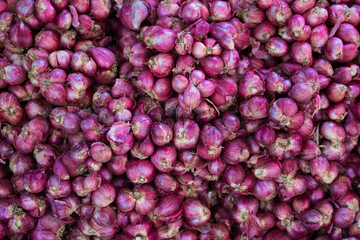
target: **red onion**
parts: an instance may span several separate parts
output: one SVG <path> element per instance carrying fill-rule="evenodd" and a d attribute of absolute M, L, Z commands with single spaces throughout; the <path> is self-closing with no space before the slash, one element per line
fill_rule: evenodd
<path fill-rule="evenodd" d="M 101 226 L 109 227 L 109 226 L 113 225 L 114 221 L 116 221 L 116 213 L 114 208 L 109 206 L 104 208 L 99 209 L 95 209 L 93 213 L 93 220 L 98 224 Z"/>
<path fill-rule="evenodd" d="M 0 150 L 1 152 L 0 157 L 2 160 L 6 160 L 10 158 L 13 154 L 14 153 L 14 149 L 12 145 L 8 142 L 4 140 L 0 141 Z"/>
<path fill-rule="evenodd" d="M 116 60 L 114 55 L 110 50 L 100 47 L 93 47 L 95 48 L 91 48 L 87 51 L 90 53 L 97 65 L 99 67 L 106 70 L 112 69 L 116 63 Z"/>
<path fill-rule="evenodd" d="M 328 16 L 328 11 L 324 8 L 320 6 L 316 6 L 304 13 L 304 17 L 306 21 L 306 24 L 310 26 L 310 27 L 314 27 L 323 23 L 327 20 Z"/>
<path fill-rule="evenodd" d="M 309 26 L 305 25 L 305 19 L 300 15 L 294 15 L 289 19 L 288 24 L 288 25 L 292 38 L 298 41 L 305 41 L 309 37 L 309 33 L 310 29 Z"/>
<path fill-rule="evenodd" d="M 184 2 L 181 6 L 180 11 L 180 15 L 187 24 L 192 23 L 199 19 L 206 20 L 209 16 L 209 11 L 207 7 L 200 2 L 198 1 L 193 1 L 195 2 L 189 1 L 191 2 Z"/>
<path fill-rule="evenodd" d="M 223 77 L 216 79 L 217 86 L 212 96 L 211 95 L 211 99 L 216 106 L 222 109 L 226 109 L 230 107 L 233 103 L 233 101 L 235 101 L 234 97 L 236 96 L 237 92 L 237 86 L 236 82 L 233 78 L 229 77 Z"/>
<path fill-rule="evenodd" d="M 320 74 L 324 75 L 328 77 L 330 77 L 334 74 L 334 70 L 331 64 L 327 60 L 323 59 L 315 59 L 312 67 Z"/>
<path fill-rule="evenodd" d="M 147 62 L 149 59 L 150 55 L 150 51 L 147 49 L 145 44 L 141 43 L 138 43 L 133 45 L 128 55 L 129 55 L 128 57 L 131 64 L 135 67 L 142 67 L 146 66 Z"/>
<path fill-rule="evenodd" d="M 59 198 L 66 197 L 71 193 L 71 184 L 70 180 L 62 180 L 58 177 L 54 175 L 50 177 L 49 176 L 47 183 L 47 187 L 46 185 L 47 192 L 51 197 L 55 199 Z"/>
<path fill-rule="evenodd" d="M 300 135 L 295 133 L 296 134 L 291 134 L 287 135 L 281 134 L 277 135 L 277 136 L 274 143 L 269 147 L 269 150 L 270 156 L 280 159 L 298 155 L 301 151 L 302 143 L 300 140 L 301 136 Z"/>
<path fill-rule="evenodd" d="M 211 38 L 208 38 L 203 41 L 205 42 L 196 42 L 193 44 L 192 53 L 193 56 L 198 59 L 202 59 L 210 55 L 220 55 L 220 54 L 222 50 L 221 46 L 217 43 L 215 42 L 217 41 Z"/>
<path fill-rule="evenodd" d="M 286 93 L 290 90 L 291 86 L 291 83 L 289 79 L 287 79 L 280 77 L 280 75 L 274 72 L 271 72 L 267 75 L 265 85 L 267 91 L 271 92 L 280 93 Z"/>
<path fill-rule="evenodd" d="M 91 197 L 93 204 L 97 207 L 105 207 L 112 203 L 115 200 L 116 194 L 114 186 L 109 183 L 105 182 L 103 182 L 99 187 L 99 188 L 92 193 Z"/>
<path fill-rule="evenodd" d="M 210 125 L 205 125 L 200 134 L 200 143 L 197 145 L 197 149 L 199 156 L 207 160 L 211 160 L 215 159 L 220 156 L 221 151 L 221 147 L 220 147 L 223 141 L 223 136 L 222 138 L 221 132 L 214 127 Z"/>
<path fill-rule="evenodd" d="M 175 166 L 176 158 L 177 156 L 175 148 L 169 145 L 164 145 L 166 146 L 159 147 L 151 156 L 151 161 L 155 167 L 157 169 L 162 172 L 168 172 L 172 170 Z"/>
<path fill-rule="evenodd" d="M 144 43 L 150 48 L 164 53 L 169 52 L 174 49 L 175 46 L 176 36 L 175 32 L 169 29 L 168 29 L 155 26 L 154 27 L 150 27 L 146 29 L 143 31 L 144 39 Z"/>
<path fill-rule="evenodd" d="M 67 30 L 71 27 L 72 21 L 72 16 L 70 12 L 68 10 L 64 9 L 59 15 L 57 15 L 54 21 L 55 25 L 61 30 L 63 31 Z M 64 0 L 63 2 L 65 2 Z"/>
<path fill-rule="evenodd" d="M 107 162 L 107 167 L 110 172 L 115 175 L 121 175 L 126 172 L 126 164 L 128 160 L 126 156 L 127 155 L 117 155 L 119 156 L 114 156 L 109 160 L 111 161 Z"/>
<path fill-rule="evenodd" d="M 246 161 L 250 156 L 249 148 L 245 141 L 241 139 L 235 139 L 226 143 L 224 147 L 223 157 L 224 161 L 231 164 L 235 164 L 237 163 Z"/>
<path fill-rule="evenodd" d="M 174 146 L 178 148 L 179 149 L 186 149 L 193 148 L 195 147 L 199 137 L 199 134 L 200 130 L 197 124 L 193 121 L 189 119 L 182 119 L 178 121 L 177 121 L 174 126 L 174 137 L 173 142 Z"/>
<path fill-rule="evenodd" d="M 208 75 L 212 77 L 214 77 L 220 74 L 223 69 L 224 65 L 224 63 L 222 59 L 220 57 L 216 56 L 208 56 L 201 60 L 200 61 L 200 66 L 206 75 Z"/>
<path fill-rule="evenodd" d="M 277 100 L 276 100 L 269 109 L 269 113 L 268 115 L 270 120 L 279 125 L 282 127 L 286 127 L 290 129 L 297 129 L 301 127 L 304 121 L 304 117 L 302 112 L 299 112 L 296 104 L 292 99 L 288 98 L 281 98 Z"/>
<path fill-rule="evenodd" d="M 152 122 L 150 118 L 146 115 L 142 114 L 137 114 L 139 115 L 135 115 L 132 120 L 132 124 L 131 128 L 135 138 L 136 138 L 139 140 L 141 140 L 145 138 L 150 131 L 150 129 Z"/>
<path fill-rule="evenodd" d="M 179 9 L 179 2 L 177 1 L 168 1 L 170 2 L 165 1 L 161 1 L 159 4 L 157 11 L 157 15 L 160 17 L 167 16 L 175 16 Z"/>
<path fill-rule="evenodd" d="M 265 45 L 267 51 L 271 56 L 276 57 L 281 57 L 285 56 L 288 52 L 289 48 L 287 43 L 280 38 L 276 37 L 272 37 L 267 41 L 266 46 Z"/>
<path fill-rule="evenodd" d="M 242 134 L 242 130 L 240 130 L 240 121 L 238 117 L 236 115 L 228 113 L 224 113 L 221 118 L 216 119 L 213 123 L 214 126 L 222 133 L 224 140 L 225 141 L 230 140 Z"/>
<path fill-rule="evenodd" d="M 16 152 L 12 154 L 9 159 L 9 167 L 12 173 L 16 175 L 22 175 L 27 172 L 27 171 L 32 169 L 35 167 L 33 159 L 28 155 L 21 154 L 20 152 Z"/>
<path fill-rule="evenodd" d="M 54 21 L 56 16 L 56 13 L 54 8 L 49 0 L 39 0 L 35 2 L 36 15 L 41 22 L 48 23 Z"/>
<path fill-rule="evenodd" d="M 39 169 L 37 170 L 31 170 L 26 172 L 24 176 L 24 186 L 26 190 L 27 191 L 31 193 L 38 193 L 44 190 L 46 186 L 46 180 L 45 169 Z"/>
<path fill-rule="evenodd" d="M 265 92 L 265 88 L 263 79 L 259 75 L 252 71 L 247 71 L 244 75 L 238 86 L 238 92 L 241 97 L 246 98 L 250 98 L 251 96 L 264 94 L 263 93 Z"/>
<path fill-rule="evenodd" d="M 336 226 L 341 228 L 345 228 L 350 226 L 353 223 L 355 216 L 354 212 L 347 208 L 340 208 L 335 210 L 333 218 L 334 224 Z"/>
<path fill-rule="evenodd" d="M 122 24 L 126 27 L 133 30 L 139 30 L 140 28 L 141 23 L 146 19 L 149 13 L 149 10 L 147 5 L 146 2 L 139 0 L 135 0 L 137 1 L 125 1 L 119 8 L 118 15 Z M 132 14 L 126 14 L 127 12 Z"/>
<path fill-rule="evenodd" d="M 13 217 L 15 218 L 10 219 L 8 223 L 7 224 L 8 234 L 14 236 L 18 236 L 25 234 L 29 231 L 34 227 L 35 223 L 34 219 L 27 213 L 24 212 L 18 216 Z"/>
<path fill-rule="evenodd" d="M 276 189 L 275 184 L 273 181 L 259 180 L 257 180 L 252 190 L 255 197 L 260 200 L 265 201 L 267 201 L 275 197 L 276 193 Z"/>
<path fill-rule="evenodd" d="M 138 183 L 146 183 L 150 182 L 154 179 L 155 175 L 155 168 L 153 164 L 150 161 L 146 160 L 132 160 L 128 162 L 127 167 L 126 174 L 131 182 Z"/>
<path fill-rule="evenodd" d="M 284 40 L 287 42 L 292 42 L 293 40 L 292 36 L 291 35 L 290 30 L 288 26 L 284 26 L 280 27 L 278 31 L 278 35 Z"/>
<path fill-rule="evenodd" d="M 141 142 L 139 141 L 135 143 L 131 150 L 131 153 L 133 157 L 140 159 L 145 159 L 152 155 L 155 149 L 155 147 L 151 140 L 149 135 Z"/>
<path fill-rule="evenodd" d="M 264 159 L 260 159 L 254 166 L 253 171 L 255 177 L 259 179 L 265 180 L 269 180 L 277 178 L 280 175 L 282 167 L 280 162 L 270 160 L 266 159 L 262 158 Z"/>
<path fill-rule="evenodd" d="M 162 196 L 158 201 L 156 206 L 153 212 L 154 217 L 159 218 L 160 220 L 171 219 L 175 219 L 172 217 L 176 217 L 179 213 L 179 209 L 181 214 L 183 210 L 182 209 L 183 197 L 177 194 L 170 194 L 168 195 Z"/>
<path fill-rule="evenodd" d="M 182 164 L 184 164 L 185 171 L 192 171 L 196 169 L 194 168 L 200 167 L 202 163 L 201 159 L 197 153 L 193 152 L 191 149 L 189 150 L 180 151 L 178 157 Z"/>
<path fill-rule="evenodd" d="M 260 9 L 256 7 L 254 5 L 248 7 L 242 11 L 241 10 L 239 16 L 244 23 L 249 27 L 254 27 L 258 24 L 264 21 L 265 17 L 265 13 Z"/>
<path fill-rule="evenodd" d="M 230 50 L 226 49 L 222 52 L 221 57 L 224 62 L 225 68 L 224 72 L 226 72 L 231 75 L 235 75 L 236 69 L 237 68 L 240 57 L 237 51 L 234 49 Z"/>
<path fill-rule="evenodd" d="M 109 16 L 111 8 L 111 4 L 110 1 L 97 1 L 94 0 L 90 1 L 90 11 L 92 12 L 91 14 L 94 19 L 98 21 L 102 21 L 106 19 Z"/>
<path fill-rule="evenodd" d="M 342 23 L 339 27 L 336 33 L 337 37 L 338 37 L 343 41 L 347 43 L 349 43 L 358 44 L 359 40 L 359 32 L 355 29 L 353 25 L 345 23 Z"/>
<path fill-rule="evenodd" d="M 344 139 L 346 134 L 344 129 L 340 124 L 328 121 L 322 124 L 320 130 L 322 135 L 327 139 L 331 141 L 335 144 L 335 143 L 342 142 Z"/>
<path fill-rule="evenodd" d="M 239 104 L 239 111 L 242 117 L 248 120 L 257 120 L 266 117 L 267 112 L 269 103 L 268 102 L 266 98 L 261 96 L 255 96 Z"/>
<path fill-rule="evenodd" d="M 41 100 L 31 100 L 26 104 L 25 108 L 24 108 L 27 115 L 30 119 L 32 119 L 36 117 L 42 117 L 46 118 L 49 116 L 51 108 L 51 105 L 45 101 Z"/>
<path fill-rule="evenodd" d="M 38 197 L 34 194 L 24 193 L 20 196 L 20 200 L 19 203 L 24 209 L 29 211 L 30 215 L 31 215 L 34 217 L 40 218 L 41 217 L 45 214 L 48 207 L 48 204 L 44 198 Z"/>
<path fill-rule="evenodd" d="M 256 140 L 258 144 L 265 146 L 271 145 L 275 140 L 275 131 L 272 127 L 265 125 L 261 126 L 255 131 L 255 140 Z"/>
<path fill-rule="evenodd" d="M 23 83 L 26 79 L 26 75 L 25 71 L 21 66 L 13 64 L 12 64 L 3 68 L 0 73 L 0 78 L 3 79 L 4 82 L 10 85 L 17 85 Z"/>
<path fill-rule="evenodd" d="M 29 48 L 33 43 L 33 36 L 31 31 L 28 27 L 24 22 L 20 20 L 14 25 L 10 31 L 10 41 L 16 46 L 20 48 Z"/>
<path fill-rule="evenodd" d="M 73 189 L 76 193 L 79 196 L 83 197 L 88 195 L 89 193 L 94 191 L 98 189 L 100 183 L 100 179 L 97 173 L 98 172 L 93 172 L 84 177 L 79 177 L 75 178 L 72 185 L 73 185 Z"/>
<path fill-rule="evenodd" d="M 1 21 L 4 23 L 2 27 L 1 26 L 1 31 L 8 32 L 10 31 L 12 23 L 13 23 L 14 19 L 14 17 L 10 11 L 7 11 L 7 6 L 6 2 L 4 7 L 4 2 L 1 2 L 2 8 L 1 15 Z M 31 15 L 31 10 L 34 10 L 30 8 L 30 13 Z M 24 11 L 25 13 L 23 14 L 27 14 L 26 10 Z"/>
<path fill-rule="evenodd" d="M 267 21 L 266 21 L 259 24 L 254 28 L 253 37 L 255 37 L 255 39 L 261 42 L 267 42 L 270 38 L 276 34 L 276 29 L 274 25 Z"/>
<path fill-rule="evenodd" d="M 211 215 L 211 214 L 210 210 L 203 205 L 202 205 L 200 201 L 196 199 L 188 198 L 184 203 L 184 216 L 186 219 L 189 225 L 193 226 L 197 226 L 201 225 L 205 223 L 210 219 Z"/>
<path fill-rule="evenodd" d="M 132 191 L 128 189 L 121 189 L 118 194 L 116 200 L 118 209 L 123 212 L 129 212 L 133 210 L 135 206 L 137 198 L 136 199 L 132 192 Z"/>
<path fill-rule="evenodd" d="M 46 30 L 41 32 L 36 36 L 35 40 L 35 44 L 38 48 L 51 52 L 55 51 L 60 49 L 60 41 L 59 37 L 57 33 L 51 30 Z"/>
<path fill-rule="evenodd" d="M 295 62 L 300 64 L 304 66 L 308 66 L 312 65 L 313 61 L 311 46 L 309 43 L 305 42 L 296 42 L 291 46 L 290 51 L 292 58 Z"/>
<path fill-rule="evenodd" d="M 277 26 L 281 25 L 280 26 L 284 25 L 291 16 L 291 10 L 287 3 L 284 1 L 279 1 L 278 4 L 274 4 L 274 5 L 267 9 L 266 14 L 268 19 L 273 25 Z"/>
<path fill-rule="evenodd" d="M 322 225 L 321 213 L 315 210 L 311 209 L 312 210 L 308 209 L 310 210 L 306 210 L 300 214 L 300 218 L 299 218 L 302 223 L 307 229 L 312 230 L 319 229 Z"/>
<path fill-rule="evenodd" d="M 130 124 L 128 124 L 121 122 L 115 122 L 107 133 L 107 138 L 110 144 L 112 150 L 115 154 L 119 155 L 124 154 L 129 151 L 132 146 L 134 141 L 132 133 L 130 131 Z"/>
<path fill-rule="evenodd" d="M 327 42 L 328 40 L 328 31 L 325 23 L 314 28 L 313 29 L 311 33 L 310 39 L 310 43 L 312 44 L 315 51 L 317 52 L 321 52 L 321 51 Z"/>
<path fill-rule="evenodd" d="M 101 142 L 96 142 L 92 144 L 90 150 L 90 154 L 93 159 L 98 162 L 104 163 L 110 161 L 110 160 L 112 157 L 112 152 L 110 147 Z"/>
<path fill-rule="evenodd" d="M 325 55 L 328 60 L 333 61 L 340 59 L 343 53 L 343 43 L 341 39 L 336 37 L 333 37 L 329 39 L 325 47 L 324 51 Z"/>
<path fill-rule="evenodd" d="M 160 78 L 169 76 L 172 70 L 175 65 L 174 59 L 172 55 L 168 53 L 160 53 L 150 58 L 148 62 L 148 66 L 150 70 L 153 74 L 156 77 Z"/>
<path fill-rule="evenodd" d="M 157 188 L 162 191 L 165 192 L 171 193 L 176 191 L 178 188 L 178 182 L 170 175 L 166 173 L 160 173 L 158 174 L 157 174 L 154 180 L 154 183 Z"/>
<path fill-rule="evenodd" d="M 83 14 L 81 13 L 85 13 L 89 11 L 89 7 L 90 3 L 89 1 L 75 0 L 70 0 L 70 4 L 73 6 L 74 6 L 78 13 Z"/>
<path fill-rule="evenodd" d="M 343 47 L 343 53 L 340 59 L 339 58 L 339 62 L 348 62 L 353 60 L 358 52 L 357 48 L 355 44 L 345 44 Z"/>
<path fill-rule="evenodd" d="M 200 92 L 192 82 L 190 82 L 186 88 L 183 94 L 180 94 L 178 100 L 179 100 L 179 104 L 183 109 L 187 110 L 191 110 L 197 107 L 200 103 L 201 98 L 201 94 Z"/>
<path fill-rule="evenodd" d="M 95 73 L 97 69 L 96 62 L 85 53 L 83 52 L 75 52 L 71 57 L 71 68 L 75 70 L 83 72 L 85 75 L 89 76 L 93 76 Z"/>
<path fill-rule="evenodd" d="M 132 195 L 132 196 L 135 200 L 135 209 L 138 213 L 142 215 L 146 215 L 150 213 L 155 207 L 155 202 L 156 194 L 155 190 L 152 186 L 148 185 L 141 185 L 133 190 Z M 119 199 L 119 193 L 118 196 L 116 200 L 117 205 L 119 205 L 119 206 L 123 204 Z"/>

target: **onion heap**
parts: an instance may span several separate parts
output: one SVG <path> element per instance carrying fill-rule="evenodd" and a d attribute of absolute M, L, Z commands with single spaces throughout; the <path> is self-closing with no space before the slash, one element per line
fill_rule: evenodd
<path fill-rule="evenodd" d="M 360 61 L 359 48 L 360 0 L 159 0 L 0 0 L 0 239 L 66 240 L 151 240 L 160 239 L 183 240 L 291 240 L 355 240 L 360 238 L 360 147 L 358 140 L 360 133 Z"/>

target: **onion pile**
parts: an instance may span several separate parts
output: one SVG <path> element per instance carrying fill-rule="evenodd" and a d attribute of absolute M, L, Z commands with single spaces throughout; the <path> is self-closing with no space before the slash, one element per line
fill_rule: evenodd
<path fill-rule="evenodd" d="M 288 240 L 292 239 L 311 240 L 360 240 L 360 147 L 358 140 L 360 133 L 360 61 L 359 48 L 360 0 L 127 0 L 0 0 L 0 239 L 66 240 L 150 240 L 161 239 L 184 240 Z"/>

